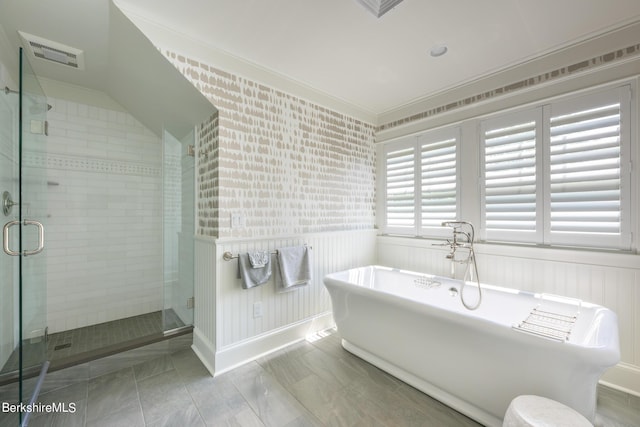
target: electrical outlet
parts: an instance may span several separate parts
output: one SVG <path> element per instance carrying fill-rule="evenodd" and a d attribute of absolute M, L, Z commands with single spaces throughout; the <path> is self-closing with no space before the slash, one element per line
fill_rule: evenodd
<path fill-rule="evenodd" d="M 259 318 L 263 316 L 263 309 L 262 302 L 255 302 L 253 305 L 253 317 L 255 318 Z"/>
<path fill-rule="evenodd" d="M 240 228 L 244 227 L 244 218 L 242 214 L 236 213 L 232 213 L 231 216 L 231 228 Z"/>

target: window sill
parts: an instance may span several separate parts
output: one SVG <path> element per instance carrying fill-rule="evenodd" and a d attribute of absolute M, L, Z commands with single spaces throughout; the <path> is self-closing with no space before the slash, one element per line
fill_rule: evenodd
<path fill-rule="evenodd" d="M 640 265 L 640 255 L 627 251 L 604 250 L 557 247 L 495 243 L 476 242 L 474 245 L 475 251 L 478 256 L 486 255 L 516 258 L 563 262 L 625 268 L 638 269 Z M 441 246 L 432 246 L 442 244 L 443 240 L 418 237 L 391 235 L 378 235 L 378 242 L 384 244 L 433 249 L 445 252 L 448 248 Z"/>

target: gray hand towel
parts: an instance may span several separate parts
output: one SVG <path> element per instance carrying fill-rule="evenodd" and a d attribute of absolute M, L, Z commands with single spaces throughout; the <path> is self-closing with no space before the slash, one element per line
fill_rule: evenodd
<path fill-rule="evenodd" d="M 311 260 L 310 251 L 307 246 L 298 246 L 292 247 L 279 248 L 278 251 L 275 273 L 276 287 L 280 292 L 293 290 L 305 286 L 309 284 L 312 278 L 311 269 Z"/>
<path fill-rule="evenodd" d="M 249 289 L 266 283 L 270 278 L 272 273 L 270 256 L 267 257 L 265 265 L 259 268 L 253 268 L 250 261 L 248 252 L 243 254 L 238 254 L 238 269 L 237 276 L 241 281 L 243 289 Z"/>

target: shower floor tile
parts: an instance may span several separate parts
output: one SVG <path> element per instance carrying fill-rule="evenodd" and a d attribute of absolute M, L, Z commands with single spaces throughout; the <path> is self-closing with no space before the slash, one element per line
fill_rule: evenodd
<path fill-rule="evenodd" d="M 166 325 L 163 329 L 163 312 L 159 311 L 70 330 L 48 335 L 47 350 L 47 359 L 54 365 L 68 359 L 75 358 L 109 349 L 130 342 L 152 336 L 158 336 L 165 330 L 173 329 L 186 326 L 171 308 L 164 311 Z M 42 348 L 41 343 L 32 343 L 25 341 L 23 348 L 23 366 L 34 366 L 41 363 L 41 354 Z M 15 350 L 0 372 L 1 374 L 17 370 L 19 353 Z"/>

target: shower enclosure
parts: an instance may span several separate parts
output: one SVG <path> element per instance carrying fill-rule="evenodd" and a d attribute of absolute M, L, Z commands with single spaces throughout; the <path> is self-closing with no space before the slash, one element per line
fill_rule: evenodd
<path fill-rule="evenodd" d="M 0 94 L 0 179 L 2 199 L 3 250 L 0 255 L 0 400 L 14 403 L 28 403 L 38 387 L 37 377 L 54 370 L 190 331 L 193 323 L 193 258 L 195 215 L 195 134 L 175 135 L 165 128 L 160 136 L 153 133 L 124 110 L 99 107 L 61 97 L 47 98 L 21 49 L 19 88 L 2 90 Z M 19 425 L 20 413 L 0 413 L 0 425 Z"/>
<path fill-rule="evenodd" d="M 21 49 L 20 54 L 20 81 L 17 90 L 7 87 L 0 93 L 0 153 L 2 196 L 3 251 L 0 256 L 1 289 L 0 316 L 0 362 L 5 380 L 14 381 L 15 386 L 3 388 L 2 401 L 27 404 L 36 396 L 40 381 L 26 381 L 27 377 L 38 376 L 43 379 L 48 367 L 46 356 L 46 305 L 47 301 L 46 284 L 46 259 L 44 253 L 44 230 L 46 226 L 46 199 L 41 197 L 46 185 L 46 175 L 42 169 L 25 167 L 24 153 L 41 148 L 45 137 L 47 106 L 46 97 Z M 22 412 L 4 412 L 0 413 L 0 424 L 19 425 L 24 421 Z"/>

